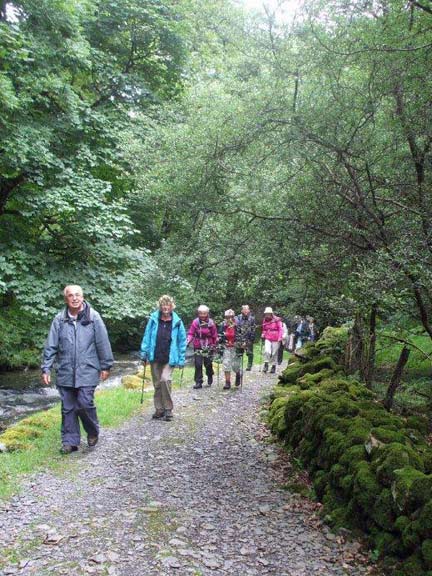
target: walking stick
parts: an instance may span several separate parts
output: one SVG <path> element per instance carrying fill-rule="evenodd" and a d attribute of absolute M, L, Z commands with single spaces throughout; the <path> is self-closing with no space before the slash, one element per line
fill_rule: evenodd
<path fill-rule="evenodd" d="M 243 379 L 243 374 L 244 358 L 244 352 L 242 349 L 241 360 L 241 365 L 240 382 L 240 389 L 242 393 Z"/>
<path fill-rule="evenodd" d="M 147 361 L 145 361 L 144 364 L 143 376 L 142 383 L 141 399 L 140 403 L 143 404 L 144 394 L 145 377 L 146 371 Z"/>
<path fill-rule="evenodd" d="M 260 365 L 261 363 L 260 372 L 264 371 L 263 370 L 263 346 L 264 342 L 262 338 L 261 340 L 260 351 Z"/>
<path fill-rule="evenodd" d="M 183 382 L 183 378 L 184 366 L 182 366 L 180 376 L 180 388 L 182 388 Z"/>

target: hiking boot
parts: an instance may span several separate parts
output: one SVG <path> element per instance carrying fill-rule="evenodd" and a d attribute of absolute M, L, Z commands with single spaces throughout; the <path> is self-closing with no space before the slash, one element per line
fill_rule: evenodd
<path fill-rule="evenodd" d="M 193 387 L 193 389 L 201 389 L 202 387 L 202 383 L 196 383 Z"/>
<path fill-rule="evenodd" d="M 251 371 L 252 367 L 253 366 L 247 366 L 246 369 L 246 371 Z"/>
<path fill-rule="evenodd" d="M 60 453 L 63 454 L 69 454 L 78 450 L 78 447 L 76 446 L 67 445 L 63 444 L 60 450 Z"/>
<path fill-rule="evenodd" d="M 271 368 L 270 372 L 271 374 L 275 374 L 276 370 L 276 365 L 273 365 Z"/>
<path fill-rule="evenodd" d="M 231 383 L 229 382 L 225 382 L 225 385 L 223 386 L 223 390 L 227 390 L 231 388 Z"/>
<path fill-rule="evenodd" d="M 152 415 L 152 419 L 158 420 L 156 419 L 162 419 L 164 416 L 164 411 L 157 411 Z"/>
<path fill-rule="evenodd" d="M 269 363 L 265 362 L 263 368 L 263 373 L 267 373 L 268 371 L 268 364 Z"/>
<path fill-rule="evenodd" d="M 87 436 L 87 442 L 89 447 L 95 447 L 98 441 L 98 436 Z"/>
<path fill-rule="evenodd" d="M 212 377 L 208 377 L 207 380 L 207 386 L 210 387 L 212 385 L 213 381 L 213 377 L 211 376 Z"/>
<path fill-rule="evenodd" d="M 241 382 L 241 377 L 240 373 L 236 373 L 235 381 L 235 385 L 236 387 L 240 386 Z"/>
<path fill-rule="evenodd" d="M 173 418 L 172 410 L 165 410 L 164 419 L 166 421 L 171 421 Z"/>

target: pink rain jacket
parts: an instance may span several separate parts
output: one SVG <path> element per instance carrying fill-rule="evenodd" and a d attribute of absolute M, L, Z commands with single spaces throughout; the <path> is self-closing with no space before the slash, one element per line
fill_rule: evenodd
<path fill-rule="evenodd" d="M 281 341 L 283 336 L 283 331 L 282 322 L 280 318 L 274 315 L 270 320 L 266 320 L 264 316 L 262 326 L 262 335 L 266 340 L 273 341 Z"/>

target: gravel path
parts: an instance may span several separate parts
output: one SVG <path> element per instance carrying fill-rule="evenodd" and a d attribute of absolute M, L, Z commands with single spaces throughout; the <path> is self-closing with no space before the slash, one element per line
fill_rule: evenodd
<path fill-rule="evenodd" d="M 0 549 L 7 550 L 8 564 L 0 563 L 0 574 L 44 575 L 69 575 L 102 574 L 114 576 L 193 575 L 199 576 L 216 575 L 251 576 L 362 575 L 368 570 L 361 561 L 352 567 L 343 561 L 356 544 L 342 544 L 302 505 L 299 497 L 284 490 L 275 480 L 278 455 L 278 447 L 260 440 L 262 429 L 258 416 L 261 395 L 276 381 L 255 372 L 246 373 L 243 390 L 223 391 L 215 386 L 197 391 L 184 388 L 175 393 L 175 419 L 171 422 L 151 421 L 149 410 L 117 429 L 104 431 L 97 448 L 92 451 L 84 450 L 70 456 L 75 462 L 67 476 L 45 473 L 32 476 L 21 495 L 0 506 Z"/>

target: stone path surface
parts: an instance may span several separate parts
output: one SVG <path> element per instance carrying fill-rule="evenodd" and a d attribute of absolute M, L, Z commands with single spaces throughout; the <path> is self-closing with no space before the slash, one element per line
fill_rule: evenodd
<path fill-rule="evenodd" d="M 150 409 L 115 430 L 105 430 L 97 447 L 92 451 L 85 449 L 70 456 L 74 461 L 71 474 L 57 476 L 49 472 L 32 476 L 20 495 L 0 505 L 0 550 L 7 551 L 8 563 L 0 563 L 0 573 L 39 576 L 100 574 L 114 576 L 193 575 L 265 576 L 358 575 L 367 573 L 365 565 L 350 566 L 343 562 L 347 544 L 340 543 L 328 530 L 314 526 L 309 513 L 299 506 L 299 497 L 286 491 L 276 483 L 273 470 L 278 453 L 277 446 L 260 440 L 262 429 L 259 419 L 260 399 L 276 380 L 254 372 L 246 373 L 243 390 L 224 391 L 216 386 L 197 391 L 184 388 L 175 393 L 175 418 L 172 422 L 152 421 Z"/>

